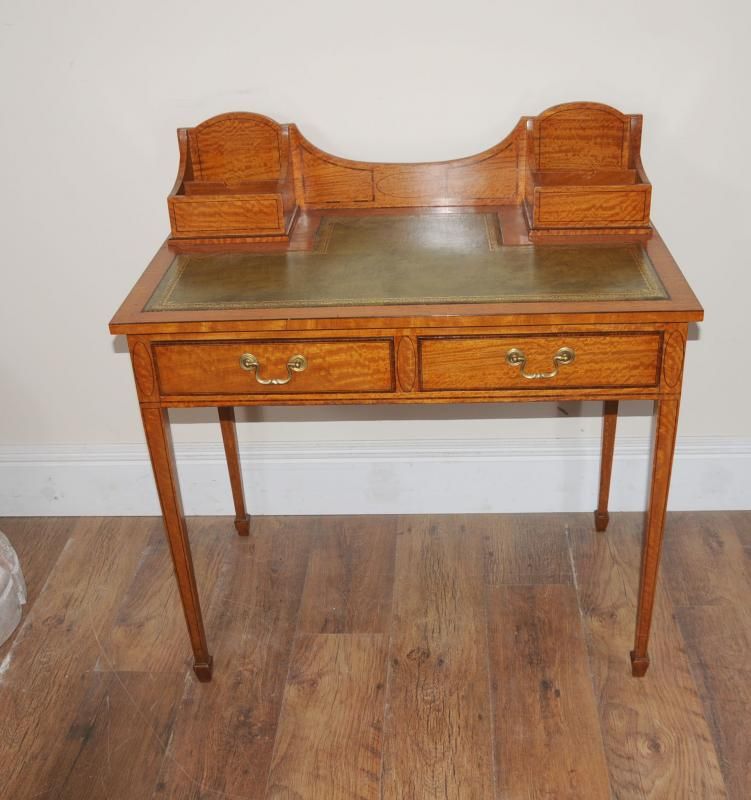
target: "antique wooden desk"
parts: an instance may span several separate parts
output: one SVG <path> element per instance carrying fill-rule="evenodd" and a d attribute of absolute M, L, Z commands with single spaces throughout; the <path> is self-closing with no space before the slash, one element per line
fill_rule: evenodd
<path fill-rule="evenodd" d="M 171 407 L 217 406 L 228 463 L 239 534 L 248 535 L 250 526 L 243 495 L 233 408 L 243 405 L 357 403 L 452 403 L 602 400 L 604 411 L 600 491 L 593 524 L 604 532 L 619 399 L 654 399 L 656 420 L 651 490 L 644 538 L 632 672 L 641 677 L 649 665 L 647 649 L 675 439 L 688 323 L 702 318 L 702 309 L 649 219 L 650 187 L 639 158 L 641 119 L 595 103 L 557 106 L 536 117 L 523 119 L 502 143 L 476 156 L 442 163 L 385 164 L 348 161 L 326 154 L 307 141 L 296 128 L 253 114 L 226 114 L 179 132 L 180 170 L 169 204 L 172 231 L 111 322 L 111 333 L 127 335 L 144 426 L 199 680 L 210 680 L 212 668 L 181 503 L 167 411 Z"/>

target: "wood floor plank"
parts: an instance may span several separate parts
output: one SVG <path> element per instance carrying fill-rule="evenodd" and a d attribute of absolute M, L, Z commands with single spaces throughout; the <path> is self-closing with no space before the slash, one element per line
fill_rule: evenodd
<path fill-rule="evenodd" d="M 263 798 L 270 767 L 275 734 L 296 625 L 311 540 L 310 521 L 305 517 L 254 518 L 253 535 L 247 539 L 235 536 L 222 571 L 221 583 L 206 619 L 214 658 L 214 677 L 208 685 L 190 679 L 176 718 L 175 729 L 153 797 L 180 800 L 205 800 L 223 797 Z"/>
<path fill-rule="evenodd" d="M 384 740 L 383 797 L 410 800 L 482 800 L 495 796 L 486 622 L 481 542 L 467 527 L 466 517 L 407 517 L 402 520 L 397 541 L 394 602 L 387 691 L 387 713 Z"/>
<path fill-rule="evenodd" d="M 713 514 L 683 512 L 672 514 L 669 518 L 666 527 L 664 547 L 665 554 L 664 569 L 666 585 L 675 606 L 681 607 L 703 605 L 734 605 L 738 603 L 749 603 L 751 599 L 743 545 L 727 515 L 721 512 Z"/>
<path fill-rule="evenodd" d="M 17 553 L 27 589 L 27 602 L 22 611 L 26 616 L 36 600 L 66 543 L 76 523 L 76 518 L 46 518 L 31 517 L 27 518 L 0 518 L 0 530 L 7 536 Z M 0 646 L 0 663 L 4 658 L 11 646 L 14 636 Z"/>
<path fill-rule="evenodd" d="M 717 748 L 729 796 L 734 800 L 747 800 L 751 787 L 751 737 L 749 731 L 751 724 L 751 666 L 748 661 L 751 650 L 751 630 L 746 607 L 708 606 L 696 606 L 677 609 L 677 618 L 688 647 L 690 661 L 704 705 L 705 714 Z"/>
<path fill-rule="evenodd" d="M 168 544 L 161 519 L 153 518 L 143 523 L 149 526 L 150 536 L 148 545 L 121 603 L 114 623 L 101 639 L 108 657 L 107 668 L 122 671 L 175 672 L 183 674 L 193 663 Z M 222 565 L 231 552 L 242 550 L 243 545 L 235 542 L 236 533 L 231 521 L 226 518 L 197 517 L 188 519 L 188 528 L 201 603 L 204 610 L 210 607 L 219 583 Z"/>
<path fill-rule="evenodd" d="M 387 633 L 390 624 L 396 538 L 396 517 L 347 517 L 318 517 L 300 611 L 298 631 L 313 633 Z"/>
<path fill-rule="evenodd" d="M 751 784 L 751 738 L 748 733 L 751 722 L 751 668 L 748 661 L 751 654 L 751 618 L 747 612 L 751 605 L 751 581 L 743 543 L 738 534 L 742 516 L 728 513 L 673 514 L 667 530 L 665 561 L 666 584 L 676 607 L 676 618 L 687 645 L 690 661 L 731 798 L 746 798 Z"/>
<path fill-rule="evenodd" d="M 716 751 L 686 654 L 684 642 L 673 616 L 674 609 L 664 589 L 658 590 L 650 648 L 652 664 L 645 679 L 633 679 L 630 674 L 628 654 L 632 642 L 643 518 L 641 514 L 621 514 L 613 517 L 607 534 L 595 534 L 588 515 L 573 525 L 570 532 L 580 603 L 586 626 L 596 693 L 599 699 L 600 718 L 610 771 L 611 785 L 618 788 L 618 798 L 725 798 L 727 794 Z"/>
<path fill-rule="evenodd" d="M 643 709 L 645 683 L 631 678 L 628 656 L 632 641 L 635 612 L 628 604 L 625 592 L 624 579 L 612 556 L 608 539 L 617 525 L 617 517 L 613 514 L 607 534 L 596 534 L 590 516 L 571 516 L 570 540 L 577 581 L 577 594 L 584 625 L 608 766 L 614 794 L 620 800 L 633 800 L 646 798 L 639 761 L 641 752 L 650 753 L 649 747 L 639 747 L 647 738 L 642 732 L 649 729 L 649 721 Z"/>
<path fill-rule="evenodd" d="M 64 745 L 53 771 L 59 778 L 59 785 L 53 795 L 58 800 L 139 800 L 150 795 L 159 772 L 172 729 L 177 706 L 184 689 L 184 680 L 181 676 L 128 672 L 92 672 L 85 675 L 86 690 L 65 737 Z"/>
<path fill-rule="evenodd" d="M 266 797 L 270 800 L 352 800 L 376 800 L 381 797 L 382 734 L 384 713 L 387 637 L 381 634 L 300 635 L 296 643 L 287 680 Z"/>
<path fill-rule="evenodd" d="M 482 536 L 485 553 L 485 576 L 487 584 L 495 585 L 572 584 L 573 580 L 565 528 L 560 515 L 550 514 L 530 514 L 526 515 L 479 515 L 472 518 L 471 528 Z"/>
<path fill-rule="evenodd" d="M 583 629 L 613 799 L 750 798 L 751 632 L 750 513 L 670 514 L 651 642 L 652 666 L 643 680 L 631 678 L 630 664 L 643 516 L 613 514 L 608 534 L 595 534 L 590 515 L 409 517 L 396 519 L 256 518 L 251 539 L 239 539 L 226 520 L 189 521 L 215 670 L 213 683 L 200 685 L 183 663 L 189 647 L 169 565 L 163 561 L 160 523 L 152 518 L 2 521 L 24 549 L 34 600 L 0 666 L 0 798 L 14 800 L 139 800 L 150 797 L 186 800 L 246 800 L 314 796 L 377 796 L 371 767 L 381 753 L 380 796 L 384 800 L 447 798 L 563 798 L 598 761 L 587 702 L 580 625 Z M 606 791 L 598 770 L 579 797 L 596 800 Z M 566 727 L 595 753 L 583 757 L 561 738 Z M 556 530 L 565 527 L 575 571 L 564 564 Z M 372 721 L 378 704 L 386 705 L 382 733 Z M 387 652 L 385 678 L 377 676 L 378 650 Z M 158 671 L 113 670 L 118 665 L 153 667 Z"/>
<path fill-rule="evenodd" d="M 36 602 L 25 620 L 7 657 L 9 661 L 0 681 L 0 762 L 5 768 L 4 795 L 19 800 L 54 793 L 60 786 L 58 755 L 62 746 L 60 732 L 67 729 L 87 689 L 86 675 L 95 669 L 102 653 L 98 638 L 112 621 L 119 601 L 134 572 L 149 535 L 146 528 L 130 519 L 104 519 L 77 519 L 66 545 Z"/>
<path fill-rule="evenodd" d="M 726 511 L 721 514 L 732 524 L 741 543 L 747 550 L 751 547 L 751 513 L 748 511 Z M 707 512 L 707 515 L 711 518 L 716 512 Z"/>
<path fill-rule="evenodd" d="M 573 586 L 544 585 L 488 587 L 490 665 L 495 701 L 494 723 L 499 797 L 555 798 L 561 800 L 610 797 L 609 778 L 584 636 Z"/>

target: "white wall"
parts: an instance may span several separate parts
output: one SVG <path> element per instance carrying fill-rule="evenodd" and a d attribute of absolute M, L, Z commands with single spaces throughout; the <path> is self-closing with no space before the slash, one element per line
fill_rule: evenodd
<path fill-rule="evenodd" d="M 643 160 L 653 184 L 653 217 L 707 311 L 689 347 L 680 441 L 713 441 L 721 457 L 724 437 L 736 450 L 751 439 L 748 405 L 751 375 L 743 322 L 751 297 L 751 173 L 748 151 L 751 12 L 746 2 L 582 2 L 373 2 L 205 2 L 0 0 L 0 225 L 2 232 L 0 303 L 0 444 L 15 453 L 62 444 L 110 447 L 143 441 L 128 359 L 106 331 L 107 322 L 169 229 L 165 199 L 177 168 L 176 129 L 228 110 L 251 110 L 297 124 L 318 145 L 337 154 L 368 160 L 429 160 L 456 157 L 484 149 L 506 135 L 521 114 L 534 114 L 557 102 L 588 99 L 644 114 Z M 258 424 L 242 427 L 241 438 L 268 442 L 417 440 L 593 437 L 600 429 L 593 407 L 568 405 L 564 413 L 554 407 L 343 408 L 247 412 Z M 218 434 L 206 411 L 175 414 L 178 442 L 216 442 Z M 621 432 L 640 441 L 650 432 L 647 418 L 626 415 Z"/>

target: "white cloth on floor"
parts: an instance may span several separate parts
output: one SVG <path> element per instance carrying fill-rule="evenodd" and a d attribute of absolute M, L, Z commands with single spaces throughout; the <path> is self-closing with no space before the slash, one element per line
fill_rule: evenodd
<path fill-rule="evenodd" d="M 17 554 L 10 542 L 4 534 L 0 531 L 0 644 L 7 640 L 20 622 L 22 605 L 26 603 L 26 587 Z"/>

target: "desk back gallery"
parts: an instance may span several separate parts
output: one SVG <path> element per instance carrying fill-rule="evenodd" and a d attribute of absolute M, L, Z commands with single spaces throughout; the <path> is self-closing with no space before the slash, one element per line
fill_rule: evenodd
<path fill-rule="evenodd" d="M 245 113 L 224 114 L 178 133 L 180 148 L 180 171 L 168 201 L 173 239 L 189 245 L 211 241 L 288 241 L 299 210 L 310 208 L 376 208 L 523 205 L 533 242 L 556 237 L 614 233 L 648 237 L 651 188 L 640 163 L 641 115 L 624 115 L 606 105 L 579 103 L 554 107 L 537 117 L 523 118 L 501 143 L 478 155 L 446 162 L 414 164 L 369 163 L 346 160 L 323 152 L 305 138 L 294 124 L 281 125 L 263 116 Z"/>

